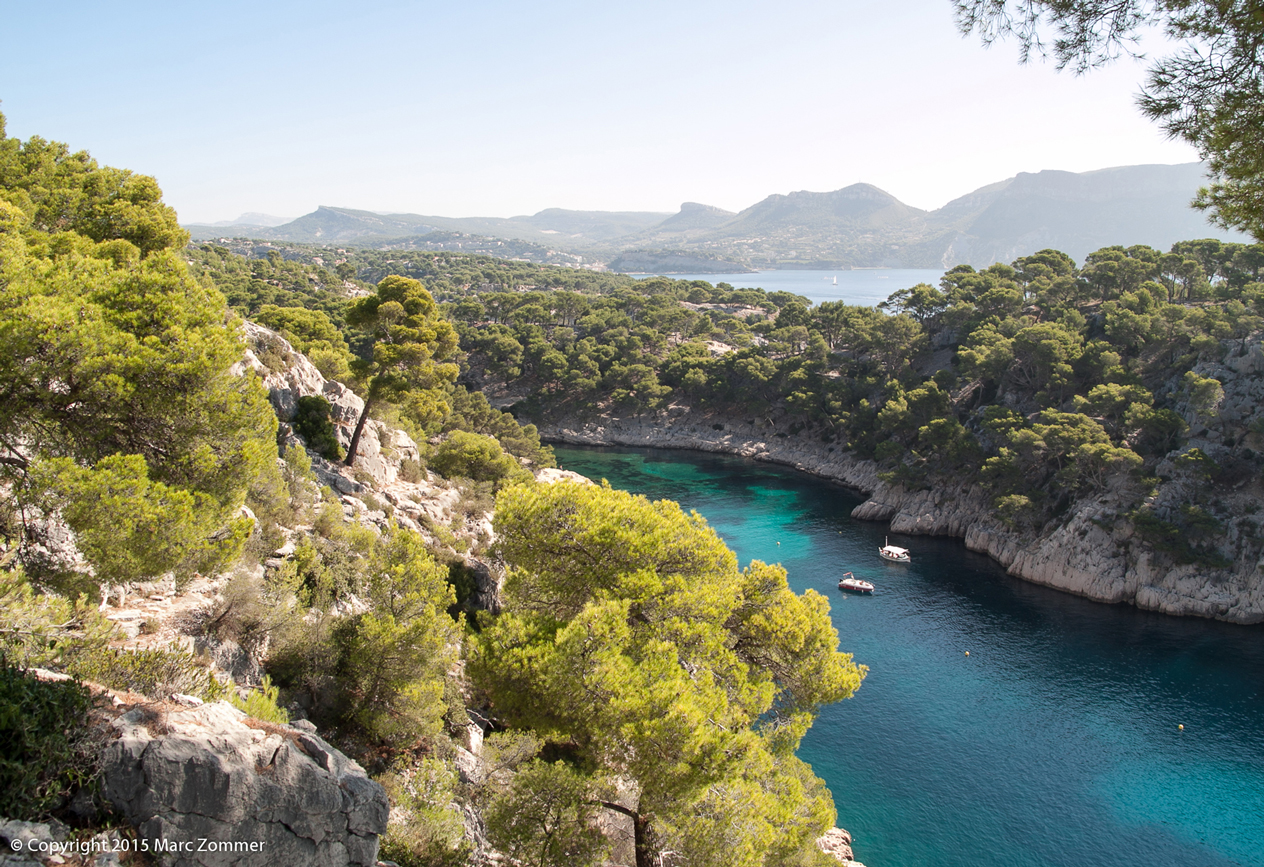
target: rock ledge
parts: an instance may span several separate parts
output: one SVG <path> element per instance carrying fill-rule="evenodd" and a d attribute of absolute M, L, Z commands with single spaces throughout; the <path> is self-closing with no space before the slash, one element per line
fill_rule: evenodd
<path fill-rule="evenodd" d="M 224 701 L 189 709 L 158 711 L 144 706 L 131 709 L 110 723 L 118 737 L 106 751 L 104 763 L 105 795 L 138 829 L 138 839 L 180 845 L 181 851 L 163 853 L 159 860 L 167 867 L 270 867 L 287 863 L 318 867 L 375 866 L 380 834 L 384 833 L 390 806 L 383 788 L 369 779 L 362 768 L 314 734 L 299 729 L 255 721 Z"/>

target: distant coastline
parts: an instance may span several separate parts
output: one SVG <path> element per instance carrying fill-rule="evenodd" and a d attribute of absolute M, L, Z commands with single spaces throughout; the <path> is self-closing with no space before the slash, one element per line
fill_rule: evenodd
<path fill-rule="evenodd" d="M 808 298 L 816 304 L 841 301 L 851 305 L 873 306 L 886 300 L 894 292 L 923 283 L 937 286 L 945 271 L 941 269 L 854 268 L 850 269 L 772 269 L 741 273 L 673 274 L 645 274 L 629 275 L 641 279 L 656 276 L 666 276 L 675 279 L 699 279 L 714 284 L 724 282 L 736 289 L 760 288 L 768 292 L 783 291 Z M 829 279 L 837 276 L 837 286 Z"/>

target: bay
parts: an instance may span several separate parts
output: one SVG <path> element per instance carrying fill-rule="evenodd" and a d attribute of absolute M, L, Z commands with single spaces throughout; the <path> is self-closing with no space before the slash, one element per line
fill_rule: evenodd
<path fill-rule="evenodd" d="M 665 274 L 676 279 L 702 280 L 712 284 L 727 283 L 736 288 L 761 288 L 768 292 L 785 291 L 804 296 L 817 304 L 827 301 L 843 301 L 850 305 L 873 306 L 887 299 L 892 293 L 924 282 L 936 287 L 945 272 L 941 269 L 866 269 L 829 271 L 788 269 L 734 274 Z M 633 276 L 644 278 L 656 275 L 638 274 Z"/>
<path fill-rule="evenodd" d="M 862 498 L 847 489 L 783 468 L 727 456 L 657 450 L 555 447 L 561 466 L 653 499 L 670 498 L 704 515 L 745 564 L 752 559 L 783 563 L 797 593 L 810 588 L 827 596 L 843 648 L 871 670 L 854 698 L 824 709 L 799 751 L 833 791 L 841 825 L 854 834 L 857 857 L 872 867 L 1215 867 L 1264 864 L 1264 629 L 1138 611 L 1130 606 L 1100 604 L 1010 578 L 999 566 L 952 539 L 890 535 L 890 542 L 912 549 L 912 565 L 884 564 L 876 555 L 887 534 L 885 524 L 854 521 L 848 513 Z M 877 584 L 874 596 L 848 596 L 836 589 L 844 570 Z"/>

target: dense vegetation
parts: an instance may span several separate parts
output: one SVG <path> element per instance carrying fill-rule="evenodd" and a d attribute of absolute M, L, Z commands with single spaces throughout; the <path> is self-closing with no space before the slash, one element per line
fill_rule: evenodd
<path fill-rule="evenodd" d="M 548 467 L 552 464 L 551 450 L 541 444 L 533 426 L 521 426 L 511 415 L 493 408 L 482 393 L 452 383 L 458 369 L 448 363 L 456 348 L 455 334 L 439 336 L 448 326 L 435 309 L 421 316 L 431 321 L 420 328 L 426 338 L 414 347 L 433 341 L 437 354 L 402 356 L 390 362 L 405 331 L 417 331 L 420 320 L 410 325 L 377 315 L 377 306 L 389 301 L 422 306 L 441 288 L 459 292 L 468 285 L 452 280 L 482 279 L 495 271 L 494 259 L 456 254 L 417 254 L 415 259 L 377 263 L 378 251 L 338 251 L 295 245 L 269 249 L 263 258 L 248 259 L 221 246 L 207 244 L 184 251 L 191 271 L 213 284 L 240 315 L 276 331 L 310 359 L 327 379 L 340 381 L 369 398 L 365 419 L 376 413 L 405 428 L 417 441 L 458 430 L 495 437 L 508 453 Z M 414 276 L 431 273 L 441 268 L 445 278 L 425 289 Z M 360 278 L 368 276 L 378 283 L 388 278 L 409 277 L 411 282 L 388 282 L 380 292 Z M 535 266 L 514 264 L 516 269 L 504 273 L 504 279 L 518 279 Z M 543 268 L 563 276 L 584 273 L 562 268 Z M 327 258 L 334 271 L 324 269 Z"/>
<path fill-rule="evenodd" d="M 0 358 L 0 476 L 18 512 L 61 513 L 102 581 L 126 581 L 174 570 L 179 575 L 211 570 L 230 562 L 240 551 L 250 527 L 235 517 L 251 482 L 274 465 L 276 422 L 264 394 L 255 381 L 227 375 L 228 367 L 241 357 L 241 343 L 229 327 L 223 297 L 190 275 L 178 251 L 186 239 L 152 179 L 98 166 L 85 153 L 71 154 L 63 144 L 0 138 L 0 332 L 5 352 Z M 31 574 L 54 583 L 78 580 L 61 564 L 29 557 Z"/>
<path fill-rule="evenodd" d="M 0 768 L 38 795 L 14 807 L 31 817 L 64 811 L 74 790 L 92 790 L 92 767 L 75 737 L 44 736 L 23 721 L 33 714 L 55 735 L 91 704 L 80 688 L 43 686 L 11 670 L 39 665 L 118 689 L 227 699 L 274 723 L 299 707 L 371 765 L 409 822 L 392 830 L 383 853 L 402 864 L 462 864 L 470 849 L 459 804 L 475 806 L 494 845 L 526 864 L 597 864 L 610 845 L 593 827 L 600 811 L 627 822 L 640 866 L 667 852 L 688 866 L 826 864 L 813 840 L 835 821 L 831 793 L 793 753 L 821 707 L 852 695 L 865 674 L 839 647 L 823 597 L 790 592 L 783 569 L 754 561 L 746 569 L 699 516 L 600 486 L 535 485 L 524 463 L 550 460 L 534 429 L 487 403 L 484 385 L 517 399 L 517 413 L 539 419 L 639 414 L 686 407 L 720 426 L 736 420 L 878 461 L 887 479 L 913 487 L 966 479 L 990 488 L 998 515 L 1017 531 L 1038 529 L 1080 499 L 1109 491 L 1129 502 L 1136 532 L 1174 559 L 1220 563 L 1218 541 L 1234 520 L 1206 482 L 1257 473 L 1260 416 L 1239 419 L 1215 458 L 1188 443 L 1226 398 L 1216 365 L 1254 347 L 1264 320 L 1264 247 L 1192 241 L 1164 253 L 1146 247 L 1104 248 L 1079 265 L 1053 250 L 982 270 L 954 267 L 938 285 L 904 288 L 877 309 L 684 280 L 628 278 L 454 254 L 347 253 L 293 246 L 251 260 L 212 245 L 190 250 L 153 183 L 48 142 L 0 139 L 0 388 L 0 486 L 6 543 L 0 557 L 0 736 L 32 761 Z M 373 524 L 315 482 L 309 453 L 291 444 L 278 451 L 278 424 L 256 377 L 232 372 L 243 353 L 237 314 L 268 325 L 368 400 L 358 426 L 376 412 L 414 433 L 430 470 L 468 485 L 494 513 L 495 556 L 508 569 L 498 613 L 461 611 L 472 568 L 434 526 L 430 538 L 384 516 Z M 219 595 L 181 628 L 261 658 L 271 679 L 244 691 L 173 648 L 125 649 L 90 597 L 97 583 L 220 574 Z M 314 454 L 342 457 L 326 402 L 310 396 L 289 423 Z M 457 775 L 453 739 L 469 729 L 468 705 L 493 721 L 481 775 Z M 1157 472 L 1192 480 L 1180 507 L 1158 512 L 1145 501 Z M 52 536 L 64 524 L 81 560 L 56 556 Z M 281 340 L 258 355 L 271 371 L 289 364 Z"/>
<path fill-rule="evenodd" d="M 655 412 L 673 403 L 705 413 L 774 425 L 780 436 L 806 437 L 882 461 L 888 479 L 919 487 L 937 478 L 975 479 L 993 488 L 998 515 L 1016 529 L 1035 529 L 1079 499 L 1124 483 L 1139 532 L 1177 560 L 1224 564 L 1213 549 L 1234 518 L 1204 487 L 1179 508 L 1156 512 L 1142 503 L 1160 464 L 1215 412 L 1223 393 L 1206 368 L 1244 348 L 1261 323 L 1261 247 L 1208 240 L 1179 243 L 1167 254 L 1144 246 L 1100 249 L 1080 265 L 1052 250 L 979 271 L 960 265 L 939 284 L 898 291 L 880 310 L 836 302 L 813 306 L 807 299 L 698 281 L 612 277 L 601 283 L 592 273 L 448 253 L 412 254 L 341 250 L 359 274 L 420 274 L 436 292 L 460 334 L 463 372 L 455 392 L 477 396 L 484 387 L 516 402 L 515 414 L 538 421 L 570 416 Z M 1231 478 L 1254 459 L 1252 418 L 1226 444 L 1238 447 L 1228 459 L 1202 461 L 1201 451 L 1162 470 L 1210 480 Z M 284 252 L 296 261 L 321 257 L 321 249 L 290 245 Z"/>
<path fill-rule="evenodd" d="M 449 305 L 469 357 L 469 383 L 509 382 L 521 399 L 517 411 L 536 420 L 655 412 L 675 403 L 717 417 L 771 423 L 780 436 L 812 437 L 825 448 L 847 449 L 880 461 L 889 480 L 920 487 L 937 478 L 977 479 L 993 488 L 999 513 L 1014 527 L 1037 527 L 1075 501 L 1131 477 L 1131 497 L 1138 505 L 1150 487 L 1143 477 L 1186 441 L 1190 426 L 1213 415 L 1224 395 L 1219 381 L 1198 371 L 1242 351 L 1264 322 L 1264 247 L 1207 241 L 1180 242 L 1167 254 L 1144 246 L 1106 248 L 1090 255 L 1081 267 L 1054 250 L 978 271 L 965 265 L 949 270 L 938 287 L 923 284 L 897 292 L 878 309 L 831 302 L 815 306 L 795 296 L 656 277 L 598 297 L 566 291 L 481 291 Z M 1137 513 L 1142 531 L 1181 560 L 1210 558 L 1210 542 L 1228 518 L 1213 503 L 1195 501 L 1176 514 Z M 1233 478 L 1243 467 L 1221 466 L 1192 452 L 1176 464 L 1178 470 Z M 1254 462 L 1255 451 L 1239 449 L 1234 460 Z M 1238 441 L 1254 430 L 1246 418 Z"/>
<path fill-rule="evenodd" d="M 812 590 L 798 597 L 787 588 L 785 570 L 756 561 L 743 570 L 732 553 L 698 514 L 686 515 L 674 502 L 651 502 L 606 487 L 562 484 L 505 491 L 495 514 L 503 554 L 514 567 L 506 588 L 504 613 L 487 621 L 472 650 L 474 678 L 494 695 L 497 709 L 509 720 L 551 737 L 589 774 L 598 799 L 632 818 L 639 865 L 652 863 L 651 853 L 669 848 L 689 864 L 742 865 L 803 863 L 819 858 L 814 839 L 834 821 L 830 794 L 793 753 L 820 706 L 851 696 L 864 673 L 837 649 L 838 638 L 828 619 L 828 603 Z M 632 779 L 640 793 L 636 804 L 617 805 L 613 777 Z"/>
<path fill-rule="evenodd" d="M 831 796 L 793 752 L 821 706 L 853 694 L 864 674 L 839 647 L 823 597 L 791 593 L 782 569 L 756 562 L 745 568 L 700 517 L 601 486 L 537 486 L 525 464 L 549 459 L 534 432 L 453 381 L 459 373 L 458 334 L 426 288 L 410 275 L 384 274 L 371 291 L 338 262 L 332 272 L 276 256 L 250 261 L 213 248 L 191 251 L 152 179 L 104 167 L 60 144 L 0 138 L 0 390 L 0 531 L 0 725 L 7 814 L 28 819 L 60 814 L 90 823 L 98 744 L 86 726 L 99 685 L 163 700 L 176 693 L 232 702 L 254 717 L 282 724 L 300 708 L 375 770 L 410 823 L 392 830 L 382 851 L 402 864 L 460 864 L 469 852 L 460 803 L 480 809 L 491 841 L 527 864 L 578 865 L 599 862 L 611 845 L 594 824 L 599 809 L 626 817 L 635 834 L 638 865 L 670 850 L 690 865 L 824 864 L 814 839 L 835 822 Z M 431 538 L 390 519 L 356 521 L 357 508 L 379 513 L 371 492 L 355 507 L 316 483 L 309 452 L 282 437 L 257 375 L 238 363 L 246 353 L 234 308 L 272 326 L 367 397 L 346 461 L 370 411 L 379 408 L 420 435 L 433 470 L 497 494 L 494 522 L 509 576 L 502 609 L 471 620 L 455 604 L 468 567 L 434 526 Z M 171 643 L 130 647 L 96 603 L 97 586 L 164 578 L 175 586 L 212 577 L 215 599 L 173 625 L 215 648 L 232 644 L 263 664 L 268 676 L 241 685 Z M 493 717 L 496 731 L 482 748 L 487 774 L 463 781 L 455 772 L 453 737 L 469 731 L 468 703 Z M 313 451 L 335 459 L 341 446 L 323 399 L 307 397 L 290 423 Z M 420 257 L 455 281 L 501 267 L 483 260 Z M 616 292 L 626 281 L 539 268 L 562 285 Z M 258 347 L 265 369 L 288 364 L 283 343 Z M 29 676 L 35 666 L 64 672 L 71 682 L 47 683 Z"/>

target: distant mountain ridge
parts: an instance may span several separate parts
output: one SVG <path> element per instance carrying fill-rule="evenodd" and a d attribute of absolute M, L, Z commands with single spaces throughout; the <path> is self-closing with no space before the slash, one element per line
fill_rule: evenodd
<path fill-rule="evenodd" d="M 1145 244 L 1165 250 L 1178 240 L 1212 237 L 1243 242 L 1246 237 L 1214 227 L 1188 205 L 1204 181 L 1202 163 L 1116 167 L 1081 173 L 1051 170 L 1022 174 L 978 189 L 930 212 L 907 205 L 875 186 L 861 182 L 832 192 L 801 191 L 771 195 L 738 213 L 688 201 L 676 213 L 545 210 L 533 215 L 504 218 L 450 218 L 373 212 L 321 206 L 315 212 L 276 227 L 251 227 L 250 237 L 267 240 L 383 246 L 413 245 L 432 231 L 523 241 L 615 266 L 707 271 L 719 262 L 748 268 L 947 267 L 962 263 L 983 267 L 1049 248 L 1063 250 L 1078 261 L 1103 246 Z M 195 239 L 220 237 L 221 226 L 188 226 Z"/>
<path fill-rule="evenodd" d="M 353 241 L 369 245 L 432 232 L 458 232 L 495 238 L 505 238 L 549 244 L 562 242 L 563 246 L 580 249 L 610 242 L 653 226 L 672 216 L 661 212 L 613 212 L 579 211 L 551 208 L 532 215 L 507 218 L 455 218 L 409 214 L 385 214 L 346 208 L 319 206 L 316 211 L 279 226 L 263 228 L 250 237 L 306 243 L 349 243 Z M 187 225 L 195 239 L 217 237 L 219 226 Z"/>
<path fill-rule="evenodd" d="M 956 232 L 946 251 L 950 259 L 1008 261 L 1037 249 L 1055 246 L 1080 262 L 1085 255 L 1107 244 L 1143 243 L 1166 251 L 1175 241 L 1206 237 L 1245 241 L 1244 236 L 1214 227 L 1188 204 L 1205 181 L 1201 162 L 1169 166 L 1149 165 L 1111 168 L 1082 173 L 1046 170 L 1038 173 L 1024 173 L 957 199 L 933 213 L 942 228 Z"/>

